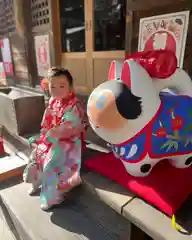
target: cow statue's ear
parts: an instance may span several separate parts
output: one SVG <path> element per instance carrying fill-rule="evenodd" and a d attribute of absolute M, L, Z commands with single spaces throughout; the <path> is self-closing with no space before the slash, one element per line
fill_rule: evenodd
<path fill-rule="evenodd" d="M 121 80 L 126 84 L 129 89 L 131 89 L 131 74 L 130 67 L 128 61 L 125 61 L 123 64 L 121 74 Z"/>
<path fill-rule="evenodd" d="M 131 120 L 136 119 L 141 115 L 142 111 L 141 98 L 134 95 L 131 91 L 127 86 L 127 85 L 121 82 L 118 83 L 121 84 L 120 90 L 116 94 L 116 103 L 117 109 L 121 116 L 126 119 Z"/>
<path fill-rule="evenodd" d="M 108 80 L 120 80 L 122 67 L 123 63 L 118 61 L 112 61 L 110 67 L 108 75 Z"/>

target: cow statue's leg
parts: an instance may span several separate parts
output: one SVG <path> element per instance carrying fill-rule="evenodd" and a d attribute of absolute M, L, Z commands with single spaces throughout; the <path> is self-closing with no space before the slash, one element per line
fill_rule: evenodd
<path fill-rule="evenodd" d="M 151 159 L 148 155 L 141 161 L 136 163 L 132 163 L 122 160 L 121 160 L 124 165 L 124 166 L 129 174 L 136 177 L 144 177 L 149 175 L 153 168 L 160 160 Z"/>
<path fill-rule="evenodd" d="M 190 154 L 192 153 L 180 156 L 173 156 L 175 157 L 169 160 L 169 161 L 174 167 L 179 168 L 186 168 L 192 165 L 192 154 Z"/>

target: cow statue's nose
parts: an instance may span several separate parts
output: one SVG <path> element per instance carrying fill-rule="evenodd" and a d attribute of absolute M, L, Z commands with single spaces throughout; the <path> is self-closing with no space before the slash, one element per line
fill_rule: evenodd
<path fill-rule="evenodd" d="M 88 103 L 88 106 L 87 111 L 89 120 L 93 128 L 96 129 L 100 128 L 111 131 L 116 130 L 122 127 L 122 124 L 126 121 L 119 113 L 117 109 L 115 96 L 112 92 L 108 91 L 104 91 L 97 96 L 95 96 L 91 97 Z"/>

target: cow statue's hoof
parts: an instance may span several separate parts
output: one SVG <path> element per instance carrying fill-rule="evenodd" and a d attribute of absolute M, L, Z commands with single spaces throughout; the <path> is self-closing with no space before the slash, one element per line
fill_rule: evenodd
<path fill-rule="evenodd" d="M 187 168 L 191 166 L 192 164 L 192 154 L 190 154 L 186 156 L 182 156 L 176 157 L 173 159 L 169 160 L 170 164 L 177 168 Z"/>
<path fill-rule="evenodd" d="M 123 162 L 123 164 L 128 173 L 133 176 L 138 177 L 144 177 L 149 175 L 153 168 L 152 164 L 148 163 L 140 165 L 141 164 L 132 164 Z"/>

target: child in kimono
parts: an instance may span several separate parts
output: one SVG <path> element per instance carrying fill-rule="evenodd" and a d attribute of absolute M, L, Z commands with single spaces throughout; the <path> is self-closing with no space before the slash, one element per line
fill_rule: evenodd
<path fill-rule="evenodd" d="M 48 106 L 45 111 L 41 126 L 41 133 L 37 142 L 37 146 L 32 153 L 28 164 L 24 172 L 24 181 L 32 183 L 32 187 L 29 193 L 31 194 L 35 193 L 41 185 L 41 192 L 40 197 L 42 210 L 47 210 L 52 207 L 63 202 L 65 194 L 75 186 L 81 183 L 81 179 L 80 176 L 82 141 L 81 137 L 84 130 L 83 124 L 84 114 L 81 104 L 76 97 L 73 91 L 73 80 L 71 75 L 68 70 L 53 68 L 48 72 L 49 89 L 51 96 Z"/>

